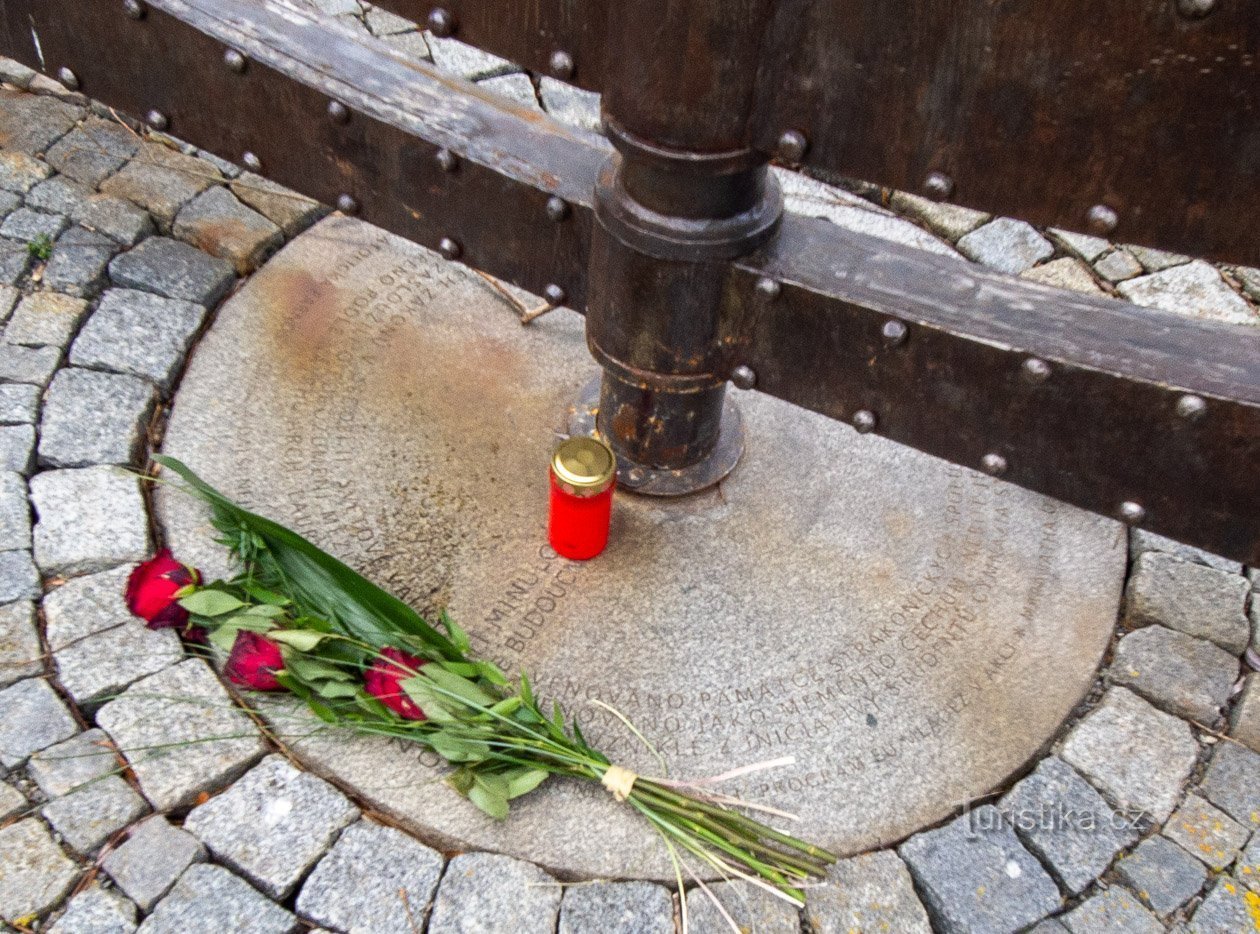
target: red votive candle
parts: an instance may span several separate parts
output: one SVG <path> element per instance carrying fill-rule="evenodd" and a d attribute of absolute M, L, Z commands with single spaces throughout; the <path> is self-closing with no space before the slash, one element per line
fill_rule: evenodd
<path fill-rule="evenodd" d="M 552 548 L 561 556 L 577 560 L 586 560 L 594 557 L 604 550 L 608 539 L 613 491 L 615 485 L 616 469 L 615 455 L 605 443 L 593 437 L 573 437 L 561 443 L 553 455 L 550 472 L 549 540 Z"/>

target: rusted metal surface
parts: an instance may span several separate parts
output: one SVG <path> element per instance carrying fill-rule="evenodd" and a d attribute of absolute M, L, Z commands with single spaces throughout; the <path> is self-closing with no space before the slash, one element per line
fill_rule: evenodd
<path fill-rule="evenodd" d="M 728 283 L 726 339 L 732 363 L 750 366 L 762 391 L 941 457 L 1116 518 L 1139 506 L 1141 526 L 1254 565 L 1260 564 L 1260 352 L 1260 328 L 1201 321 L 1021 282 L 963 263 L 855 234 L 818 220 L 787 217 L 776 240 L 735 265 Z M 773 300 L 756 287 L 766 278 L 781 285 Z"/>
<path fill-rule="evenodd" d="M 49 72 L 69 66 L 79 78 L 82 91 L 137 117 L 155 109 L 167 118 L 169 132 L 237 163 L 247 151 L 257 156 L 263 175 L 334 205 L 348 194 L 364 219 L 435 249 L 448 239 L 462 260 L 542 295 L 549 285 L 559 286 L 574 306 L 584 305 L 593 179 L 609 150 L 602 140 L 567 128 L 428 69 L 388 55 L 382 44 L 365 42 L 348 30 L 278 4 L 231 0 L 149 0 L 143 19 L 133 19 L 114 0 L 3 0 L 5 50 L 36 69 L 41 65 L 31 34 L 35 33 Z M 246 63 L 239 73 L 224 61 L 229 49 L 243 54 Z M 569 210 L 548 212 L 551 197 L 563 198 Z M 328 112 L 333 102 L 345 107 L 345 114 Z"/>
<path fill-rule="evenodd" d="M 808 142 L 805 163 L 920 194 L 936 172 L 959 203 L 1048 225 L 1086 231 L 1095 206 L 1114 211 L 1115 232 L 1107 231 L 1108 214 L 1095 212 L 1102 229 L 1116 239 L 1252 265 L 1260 264 L 1260 241 L 1253 221 L 1260 208 L 1260 0 L 1221 0 L 1202 18 L 1182 15 L 1177 0 L 915 0 L 894 4 L 877 0 L 779 0 L 764 39 L 750 140 L 770 152 L 786 129 L 802 132 Z"/>
<path fill-rule="evenodd" d="M 34 24 L 47 73 L 69 66 L 86 92 L 134 115 L 160 110 L 171 132 L 233 160 L 253 151 L 264 174 L 330 203 L 346 194 L 366 219 L 539 293 L 558 285 L 582 311 L 591 285 L 613 297 L 594 325 L 592 345 L 629 385 L 703 394 L 729 378 L 906 444 L 1249 563 L 1260 563 L 1260 330 L 1194 321 L 1024 283 L 812 220 L 788 217 L 776 229 L 757 152 L 700 153 L 661 149 L 627 135 L 619 144 L 630 169 L 605 189 L 604 222 L 593 218 L 598 175 L 613 153 L 607 143 L 389 54 L 385 47 L 269 0 L 154 0 L 138 21 L 111 0 L 0 0 L 5 51 L 40 68 L 30 29 Z M 696 133 L 699 140 L 722 123 L 715 113 Z M 224 56 L 230 48 L 244 56 L 234 69 Z M 669 314 L 673 291 L 686 315 Z"/>

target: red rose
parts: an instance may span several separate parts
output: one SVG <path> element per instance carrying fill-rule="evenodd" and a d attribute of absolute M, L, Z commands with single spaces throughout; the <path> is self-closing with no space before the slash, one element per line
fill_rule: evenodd
<path fill-rule="evenodd" d="M 189 613 L 176 601 L 176 594 L 186 586 L 200 584 L 200 572 L 176 561 L 168 549 L 163 549 L 151 559 L 138 565 L 130 575 L 125 593 L 126 602 L 131 612 L 145 621 L 150 629 L 174 627 L 182 628 L 188 623 Z"/>
<path fill-rule="evenodd" d="M 405 719 L 420 721 L 427 720 L 425 713 L 402 689 L 400 681 L 416 676 L 416 672 L 428 662 L 392 647 L 381 649 L 380 655 L 367 670 L 364 678 L 366 690 L 390 709 Z"/>
<path fill-rule="evenodd" d="M 241 629 L 237 635 L 225 665 L 225 674 L 234 684 L 260 691 L 285 690 L 275 677 L 275 672 L 284 669 L 284 662 L 279 645 L 261 634 Z"/>

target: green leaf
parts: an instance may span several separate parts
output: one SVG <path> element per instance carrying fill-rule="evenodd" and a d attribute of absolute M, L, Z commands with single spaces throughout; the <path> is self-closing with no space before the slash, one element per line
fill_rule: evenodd
<path fill-rule="evenodd" d="M 229 653 L 234 645 L 237 635 L 240 630 L 237 627 L 227 626 L 210 630 L 208 640 L 211 645 L 225 653 Z"/>
<path fill-rule="evenodd" d="M 360 690 L 358 685 L 342 681 L 324 681 L 317 684 L 315 689 L 319 695 L 327 699 L 355 698 Z"/>
<path fill-rule="evenodd" d="M 433 681 L 417 676 L 399 681 L 401 689 L 416 703 L 420 706 L 428 719 L 438 723 L 450 723 L 457 722 L 459 718 L 449 705 L 455 703 L 435 690 Z"/>
<path fill-rule="evenodd" d="M 305 683 L 311 684 L 323 681 L 352 682 L 357 683 L 358 679 L 354 673 L 324 661 L 316 657 L 301 655 L 291 655 L 285 659 L 286 668 Z"/>
<path fill-rule="evenodd" d="M 440 663 L 427 665 L 421 669 L 420 675 L 429 679 L 444 690 L 473 706 L 482 707 L 492 707 L 496 702 L 496 698 L 469 680 L 442 667 Z"/>
<path fill-rule="evenodd" d="M 492 711 L 500 716 L 507 717 L 515 713 L 522 706 L 522 699 L 518 696 L 513 695 L 493 705 Z"/>
<path fill-rule="evenodd" d="M 472 787 L 474 782 L 474 776 L 472 771 L 466 768 L 461 768 L 456 770 L 448 776 L 447 783 L 460 794 L 466 796 Z"/>
<path fill-rule="evenodd" d="M 480 809 L 494 819 L 503 820 L 507 818 L 509 811 L 508 800 L 506 796 L 497 795 L 487 790 L 478 777 L 473 786 L 469 789 L 468 796 L 469 800 Z"/>
<path fill-rule="evenodd" d="M 507 788 L 507 798 L 512 799 L 521 796 L 533 790 L 549 777 L 549 773 L 540 769 L 529 769 L 521 768 L 505 774 Z"/>
<path fill-rule="evenodd" d="M 264 604 L 250 606 L 243 611 L 243 615 L 267 619 L 275 619 L 286 615 L 286 610 L 282 607 Z"/>
<path fill-rule="evenodd" d="M 287 597 L 252 583 L 246 583 L 241 586 L 252 598 L 262 604 L 280 607 L 288 606 L 291 602 Z"/>
<path fill-rule="evenodd" d="M 452 642 L 458 647 L 461 652 L 466 655 L 470 650 L 470 641 L 466 632 L 454 622 L 444 608 L 440 613 L 440 621 L 449 634 Z"/>
<path fill-rule="evenodd" d="M 535 702 L 530 681 L 526 674 L 523 670 L 520 675 L 520 694 L 526 706 L 535 707 Z"/>
<path fill-rule="evenodd" d="M 457 737 L 446 731 L 440 730 L 432 733 L 429 741 L 432 749 L 448 761 L 453 763 L 466 762 L 482 762 L 486 757 L 487 747 L 482 743 Z"/>
<path fill-rule="evenodd" d="M 203 588 L 183 598 L 179 602 L 181 606 L 193 614 L 212 618 L 222 616 L 240 609 L 246 606 L 245 602 L 234 596 L 217 589 Z"/>
<path fill-rule="evenodd" d="M 301 652 L 310 652 L 322 641 L 327 637 L 323 634 L 306 630 L 289 629 L 285 630 L 278 629 L 270 632 L 268 636 L 271 640 L 291 647 Z"/>

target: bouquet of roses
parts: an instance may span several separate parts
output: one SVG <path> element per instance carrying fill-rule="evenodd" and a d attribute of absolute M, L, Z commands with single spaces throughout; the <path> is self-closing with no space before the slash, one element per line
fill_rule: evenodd
<path fill-rule="evenodd" d="M 601 782 L 616 798 L 639 812 L 664 838 L 681 886 L 685 854 L 725 877 L 742 877 L 798 904 L 804 901 L 800 885 L 836 859 L 831 853 L 773 829 L 736 809 L 753 806 L 697 785 L 642 777 L 613 763 L 587 743 L 576 720 L 566 722 L 558 704 L 549 711 L 535 695 L 524 672 L 514 686 L 494 664 L 471 655 L 467 635 L 443 613 L 439 630 L 415 611 L 289 529 L 237 506 L 174 458 L 156 456 L 158 462 L 174 471 L 211 509 L 213 523 L 240 566 L 235 578 L 207 583 L 164 551 L 134 570 L 127 589 L 128 606 L 153 628 L 176 627 L 188 639 L 227 654 L 223 670 L 231 682 L 252 690 L 293 692 L 322 720 L 364 733 L 395 737 L 427 745 L 454 766 L 448 783 L 493 818 L 506 818 L 510 801 L 557 775 Z"/>

